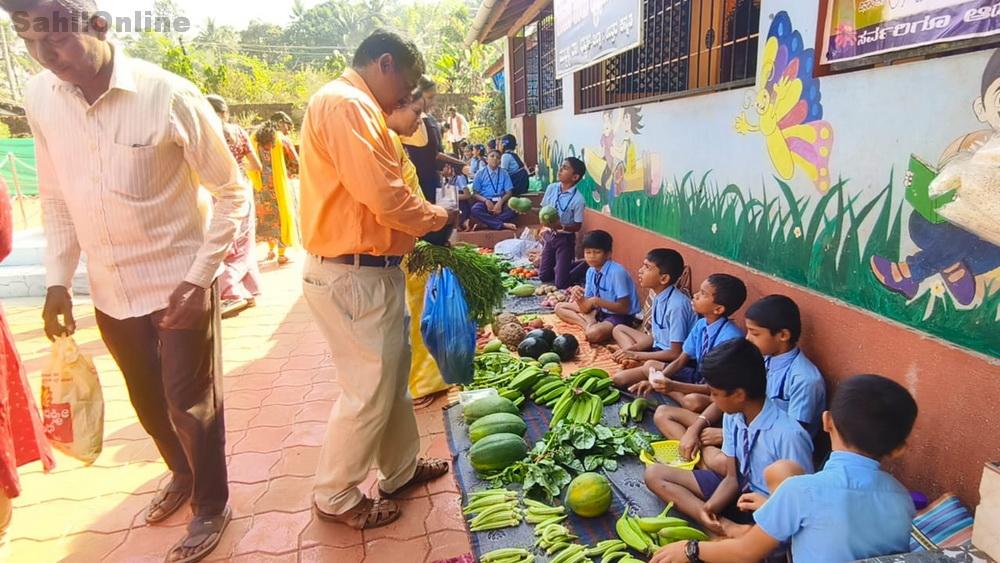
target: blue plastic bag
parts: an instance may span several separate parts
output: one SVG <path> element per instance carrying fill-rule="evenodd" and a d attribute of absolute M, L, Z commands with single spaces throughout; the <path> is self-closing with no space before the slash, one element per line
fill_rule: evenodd
<path fill-rule="evenodd" d="M 476 350 L 476 340 L 477 324 L 470 319 L 468 305 L 457 277 L 450 269 L 444 268 L 430 275 L 426 288 L 423 315 L 421 319 L 421 333 L 428 350 L 436 362 L 444 380 L 450 384 L 470 384 L 473 379 L 473 367 Z"/>

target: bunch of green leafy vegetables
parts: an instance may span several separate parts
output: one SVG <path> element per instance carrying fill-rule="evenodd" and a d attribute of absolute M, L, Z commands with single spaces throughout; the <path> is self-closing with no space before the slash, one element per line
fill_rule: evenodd
<path fill-rule="evenodd" d="M 643 451 L 651 452 L 651 442 L 660 437 L 636 427 L 625 428 L 573 423 L 560 423 L 537 442 L 525 458 L 488 479 L 496 487 L 514 483 L 522 485 L 524 494 L 538 498 L 545 497 L 550 499 L 559 495 L 564 487 L 569 484 L 575 474 L 601 470 L 612 472 L 618 469 L 618 459 L 627 456 L 637 456 Z"/>

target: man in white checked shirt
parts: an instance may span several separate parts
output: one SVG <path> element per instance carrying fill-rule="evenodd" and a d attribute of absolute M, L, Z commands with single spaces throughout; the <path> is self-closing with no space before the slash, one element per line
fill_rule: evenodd
<path fill-rule="evenodd" d="M 109 23 L 99 15 L 94 0 L 0 0 L 31 55 L 46 69 L 28 83 L 25 96 L 27 115 L 36 140 L 39 183 L 48 249 L 47 268 L 48 291 L 43 316 L 49 338 L 74 332 L 70 284 L 82 250 L 88 256 L 88 271 L 98 326 L 106 345 L 123 372 L 138 419 L 153 438 L 173 477 L 155 496 L 145 514 L 148 523 L 162 522 L 190 498 L 194 516 L 183 539 L 167 554 L 166 561 L 199 561 L 215 548 L 230 518 L 224 444 L 218 299 L 214 281 L 240 221 L 248 210 L 237 166 L 225 142 L 219 120 L 196 86 L 155 66 L 126 57 L 121 49 L 105 41 Z M 197 204 L 199 185 L 215 197 L 212 219 L 206 231 Z"/>

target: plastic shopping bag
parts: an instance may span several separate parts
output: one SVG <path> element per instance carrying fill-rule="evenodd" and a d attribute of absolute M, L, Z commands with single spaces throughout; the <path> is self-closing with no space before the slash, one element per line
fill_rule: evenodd
<path fill-rule="evenodd" d="M 90 358 L 81 351 L 71 336 L 57 338 L 53 343 L 49 365 L 42 375 L 41 404 L 43 415 L 45 435 L 56 449 L 89 465 L 94 462 L 102 451 L 104 418 L 104 404 L 102 391 L 96 370 Z"/>
<path fill-rule="evenodd" d="M 450 269 L 444 268 L 430 275 L 426 288 L 423 315 L 421 319 L 421 331 L 426 347 L 434 358 L 445 381 L 450 384 L 467 384 L 473 381 L 473 364 L 476 351 L 476 323 L 470 319 L 468 305 L 457 277 Z"/>

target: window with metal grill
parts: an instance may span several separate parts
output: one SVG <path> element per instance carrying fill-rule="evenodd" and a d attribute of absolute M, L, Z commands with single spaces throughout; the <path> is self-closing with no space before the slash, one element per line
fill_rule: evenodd
<path fill-rule="evenodd" d="M 597 111 L 630 104 L 644 103 L 688 95 L 752 85 L 756 73 L 761 0 L 644 0 L 643 44 L 576 73 L 576 109 L 578 113 Z"/>
<path fill-rule="evenodd" d="M 536 20 L 520 29 L 511 38 L 510 44 L 511 74 L 511 115 L 515 117 L 535 114 L 562 107 L 562 80 L 555 77 L 554 17 L 551 6 L 541 12 Z"/>

